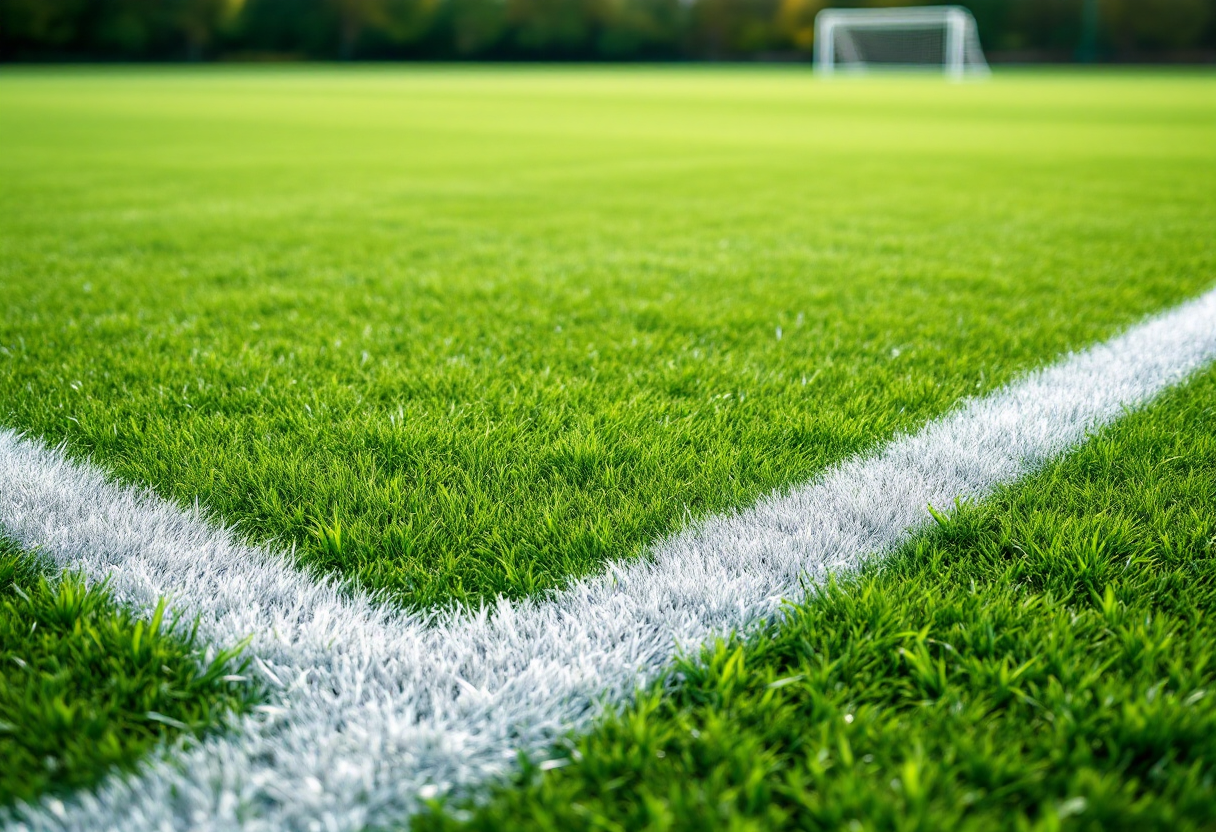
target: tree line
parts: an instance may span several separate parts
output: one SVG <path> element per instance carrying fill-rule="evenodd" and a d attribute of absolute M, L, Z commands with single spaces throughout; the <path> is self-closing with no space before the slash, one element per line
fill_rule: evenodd
<path fill-rule="evenodd" d="M 0 60 L 402 59 L 547 60 L 677 60 L 806 59 L 813 48 L 813 18 L 823 7 L 925 5 L 897 0 L 0 0 Z M 1216 60 L 1216 0 L 973 0 L 964 3 L 977 17 L 982 42 L 990 57 L 1027 60 Z"/>

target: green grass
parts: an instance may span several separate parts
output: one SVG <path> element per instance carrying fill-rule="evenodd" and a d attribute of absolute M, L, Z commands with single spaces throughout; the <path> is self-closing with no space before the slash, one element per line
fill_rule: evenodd
<path fill-rule="evenodd" d="M 351 577 L 413 606 L 530 594 L 629 555 L 695 517 L 741 506 L 1078 347 L 1210 287 L 1216 277 L 1216 76 L 1209 72 L 999 72 L 990 84 L 951 85 L 924 78 L 818 84 L 803 68 L 365 68 L 0 69 L 0 426 L 21 429 L 178 501 L 201 502 L 253 538 L 294 547 L 301 562 Z M 1213 644 L 1216 378 L 1209 376 L 994 501 L 968 508 L 879 569 L 833 587 L 748 644 L 722 643 L 559 754 L 572 764 L 543 774 L 534 767 L 479 809 L 452 806 L 418 822 L 421 828 L 747 829 L 752 828 L 1209 828 L 1216 768 Z M 210 659 L 187 631 L 133 618 L 97 587 L 43 575 L 36 561 L 0 542 L 0 805 L 84 786 L 162 743 L 200 733 L 255 697 L 229 653 Z"/>
<path fill-rule="evenodd" d="M 787 620 L 746 643 L 722 642 L 677 667 L 664 695 L 660 686 L 555 754 L 566 766 L 544 772 L 529 764 L 517 788 L 502 788 L 480 808 L 445 807 L 415 823 L 415 830 L 750 830 L 772 829 L 975 830 L 1211 830 L 1216 793 L 1216 373 L 1210 373 L 1147 412 L 1134 415 L 1067 458 L 982 504 L 968 506 L 878 568 L 826 588 L 818 599 L 788 609 Z"/>
<path fill-rule="evenodd" d="M 950 85 L 931 79 L 819 84 L 803 69 L 557 69 L 353 68 L 153 70 L 92 68 L 0 71 L 0 423 L 60 443 L 118 475 L 188 503 L 196 498 L 254 538 L 295 546 L 301 561 L 347 575 L 415 606 L 529 593 L 627 556 L 694 517 L 745 504 L 1039 364 L 1208 287 L 1216 273 L 1216 122 L 1210 113 L 1216 75 L 1160 72 L 998 74 L 990 84 Z"/>
<path fill-rule="evenodd" d="M 18 801 L 29 801 L 45 793 L 63 793 L 93 784 L 115 769 L 130 769 L 156 745 L 217 728 L 226 712 L 245 710 L 256 700 L 256 687 L 240 680 L 244 666 L 237 661 L 238 650 L 205 652 L 190 630 L 180 622 L 165 623 L 163 607 L 146 621 L 117 606 L 103 586 L 88 586 L 70 574 L 49 579 L 37 558 L 21 552 L 0 536 L 0 761 L 0 811 Z"/>

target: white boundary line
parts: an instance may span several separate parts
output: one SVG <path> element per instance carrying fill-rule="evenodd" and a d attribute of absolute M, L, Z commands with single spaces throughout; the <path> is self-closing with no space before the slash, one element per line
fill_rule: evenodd
<path fill-rule="evenodd" d="M 201 619 L 200 633 L 213 644 L 233 644 L 249 634 L 260 675 L 275 687 L 274 706 L 241 721 L 239 729 L 149 763 L 138 776 L 115 778 L 66 805 L 52 798 L 29 808 L 12 829 L 135 830 L 203 829 L 350 830 L 402 820 L 418 807 L 418 796 L 467 787 L 508 772 L 517 748 L 540 753 L 566 731 L 584 729 L 606 701 L 621 701 L 667 666 L 680 645 L 692 646 L 777 613 L 782 598 L 800 598 L 802 579 L 819 580 L 830 570 L 848 570 L 897 546 L 928 521 L 927 505 L 948 509 L 957 498 L 979 498 L 1084 440 L 1088 434 L 1216 359 L 1216 290 L 1087 351 L 1073 355 L 984 399 L 970 401 L 918 432 L 832 468 L 809 484 L 767 498 L 748 510 L 707 520 L 653 547 L 646 559 L 611 565 L 605 573 L 538 600 L 498 604 L 490 610 L 422 616 L 399 613 L 365 595 L 339 593 L 334 584 L 304 575 L 282 557 L 146 492 L 113 484 L 101 471 L 8 431 L 0 431 L 0 523 L 17 541 L 97 580 L 108 576 L 118 597 L 147 611 L 166 593 L 179 613 Z"/>

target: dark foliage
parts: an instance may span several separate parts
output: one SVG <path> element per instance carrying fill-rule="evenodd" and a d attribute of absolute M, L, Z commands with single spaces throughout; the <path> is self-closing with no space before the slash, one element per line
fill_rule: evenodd
<path fill-rule="evenodd" d="M 216 58 L 608 60 L 805 59 L 813 46 L 813 18 L 823 6 L 918 5 L 908 0 L 0 0 L 0 60 L 168 60 Z M 971 0 L 985 46 L 997 58 L 1032 60 L 1209 60 L 1216 56 L 1216 0 Z"/>

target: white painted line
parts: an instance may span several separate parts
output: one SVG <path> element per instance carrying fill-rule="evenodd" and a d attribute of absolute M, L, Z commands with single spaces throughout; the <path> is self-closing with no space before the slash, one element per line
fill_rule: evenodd
<path fill-rule="evenodd" d="M 242 721 L 238 730 L 156 761 L 136 777 L 116 779 L 68 804 L 46 799 L 11 828 L 122 831 L 184 829 L 344 830 L 401 820 L 416 808 L 418 795 L 471 786 L 508 771 L 516 748 L 542 752 L 557 736 L 586 727 L 604 700 L 620 701 L 669 663 L 679 644 L 689 647 L 776 613 L 781 599 L 801 596 L 800 579 L 820 580 L 828 570 L 853 570 L 868 557 L 889 551 L 927 523 L 927 504 L 947 510 L 957 497 L 978 498 L 1031 470 L 1216 359 L 1215 291 L 978 401 L 969 402 L 915 434 L 830 469 L 810 484 L 765 499 L 751 509 L 708 520 L 653 547 L 645 560 L 613 565 L 605 574 L 539 600 L 498 606 L 475 614 L 406 615 L 302 574 L 285 560 L 150 494 L 111 484 L 100 471 L 10 432 L 0 432 L 0 524 L 20 542 L 110 585 L 122 599 L 147 610 L 165 593 L 182 614 L 200 617 L 202 634 L 215 644 L 232 644 L 250 633 L 263 678 L 276 687 L 272 709 Z"/>

